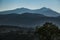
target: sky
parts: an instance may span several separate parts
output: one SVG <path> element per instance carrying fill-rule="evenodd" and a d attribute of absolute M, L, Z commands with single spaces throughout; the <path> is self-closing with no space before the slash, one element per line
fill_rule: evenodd
<path fill-rule="evenodd" d="M 25 7 L 23 8 L 28 8 L 34 10 L 35 9 L 39 9 L 43 7 L 46 7 L 51 9 L 60 13 L 60 0 L 0 0 L 0 11 L 12 10 L 18 8 Z"/>

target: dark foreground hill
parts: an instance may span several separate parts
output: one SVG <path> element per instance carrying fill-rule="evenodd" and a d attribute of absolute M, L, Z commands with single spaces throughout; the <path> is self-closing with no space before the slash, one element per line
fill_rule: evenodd
<path fill-rule="evenodd" d="M 16 25 L 14 26 L 18 25 L 16 26 L 29 27 L 34 27 L 38 25 L 41 25 L 46 22 L 51 22 L 57 25 L 58 26 L 60 26 L 60 16 L 56 17 L 48 17 L 40 14 L 30 13 L 25 13 L 21 14 L 11 13 L 12 14 L 8 14 L 0 15 L 0 25 Z"/>
<path fill-rule="evenodd" d="M 34 40 L 34 32 L 32 28 L 27 28 L 15 26 L 7 25 L 0 25 L 0 40 Z"/>
<path fill-rule="evenodd" d="M 36 26 L 36 28 L 35 29 L 29 28 L 20 27 L 16 26 L 6 25 L 1 25 L 0 28 L 0 40 L 60 40 L 60 29 L 58 28 L 59 27 L 51 23 L 46 23 L 42 26 Z M 34 31 L 33 32 L 33 30 L 34 30 Z"/>

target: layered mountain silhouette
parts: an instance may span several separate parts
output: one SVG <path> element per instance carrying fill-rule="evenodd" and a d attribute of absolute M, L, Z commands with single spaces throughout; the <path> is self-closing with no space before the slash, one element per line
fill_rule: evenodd
<path fill-rule="evenodd" d="M 12 13 L 10 14 L 0 15 L 0 25 L 15 25 L 13 26 L 17 25 L 15 26 L 26 27 L 34 27 L 39 25 L 43 25 L 43 23 L 47 22 L 51 22 L 58 25 L 59 27 L 60 25 L 60 16 L 58 17 L 48 17 L 41 14 L 30 13 L 26 13 L 20 14 Z"/>
<path fill-rule="evenodd" d="M 12 25 L 25 26 L 35 26 L 33 25 L 38 24 L 36 23 L 40 21 L 42 17 L 46 17 L 46 16 L 39 14 L 30 13 L 26 13 L 20 14 L 12 13 L 10 14 L 0 15 L 0 24 L 7 25 Z"/>
<path fill-rule="evenodd" d="M 55 17 L 60 15 L 60 14 L 56 12 L 49 8 L 43 7 L 43 8 L 35 10 L 34 9 L 35 13 L 37 13 L 42 14 L 49 17 Z"/>
<path fill-rule="evenodd" d="M 60 14 L 48 8 L 44 7 L 43 8 L 34 10 L 32 10 L 25 8 L 20 8 L 13 10 L 6 11 L 0 12 L 0 25 L 15 25 L 13 26 L 17 25 L 15 26 L 26 27 L 34 27 L 40 25 L 41 25 L 46 22 L 51 22 L 59 26 L 60 26 Z"/>
<path fill-rule="evenodd" d="M 40 14 L 50 17 L 55 17 L 60 16 L 59 12 L 58 14 L 57 12 L 45 7 L 42 7 L 44 8 L 33 10 L 32 10 L 25 8 L 18 8 L 14 10 L 12 10 L 0 12 L 0 14 L 6 14 L 15 13 L 20 14 L 28 12 L 29 13 L 33 13 Z"/>

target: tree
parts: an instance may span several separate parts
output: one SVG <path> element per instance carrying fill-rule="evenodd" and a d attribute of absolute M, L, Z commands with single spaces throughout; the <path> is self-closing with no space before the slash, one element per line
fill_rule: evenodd
<path fill-rule="evenodd" d="M 54 38 L 54 36 L 56 36 L 58 31 L 58 27 L 55 25 L 51 23 L 46 22 L 44 25 L 37 29 L 37 31 L 36 31 L 40 36 L 39 35 L 40 40 L 53 40 Z"/>

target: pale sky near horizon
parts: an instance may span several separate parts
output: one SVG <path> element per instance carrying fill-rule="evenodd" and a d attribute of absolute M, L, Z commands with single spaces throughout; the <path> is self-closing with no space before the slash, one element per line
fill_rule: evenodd
<path fill-rule="evenodd" d="M 13 10 L 14 9 L 23 7 L 31 9 L 39 9 L 43 7 L 46 7 L 51 9 L 60 13 L 60 0 L 0 0 L 0 11 Z"/>

